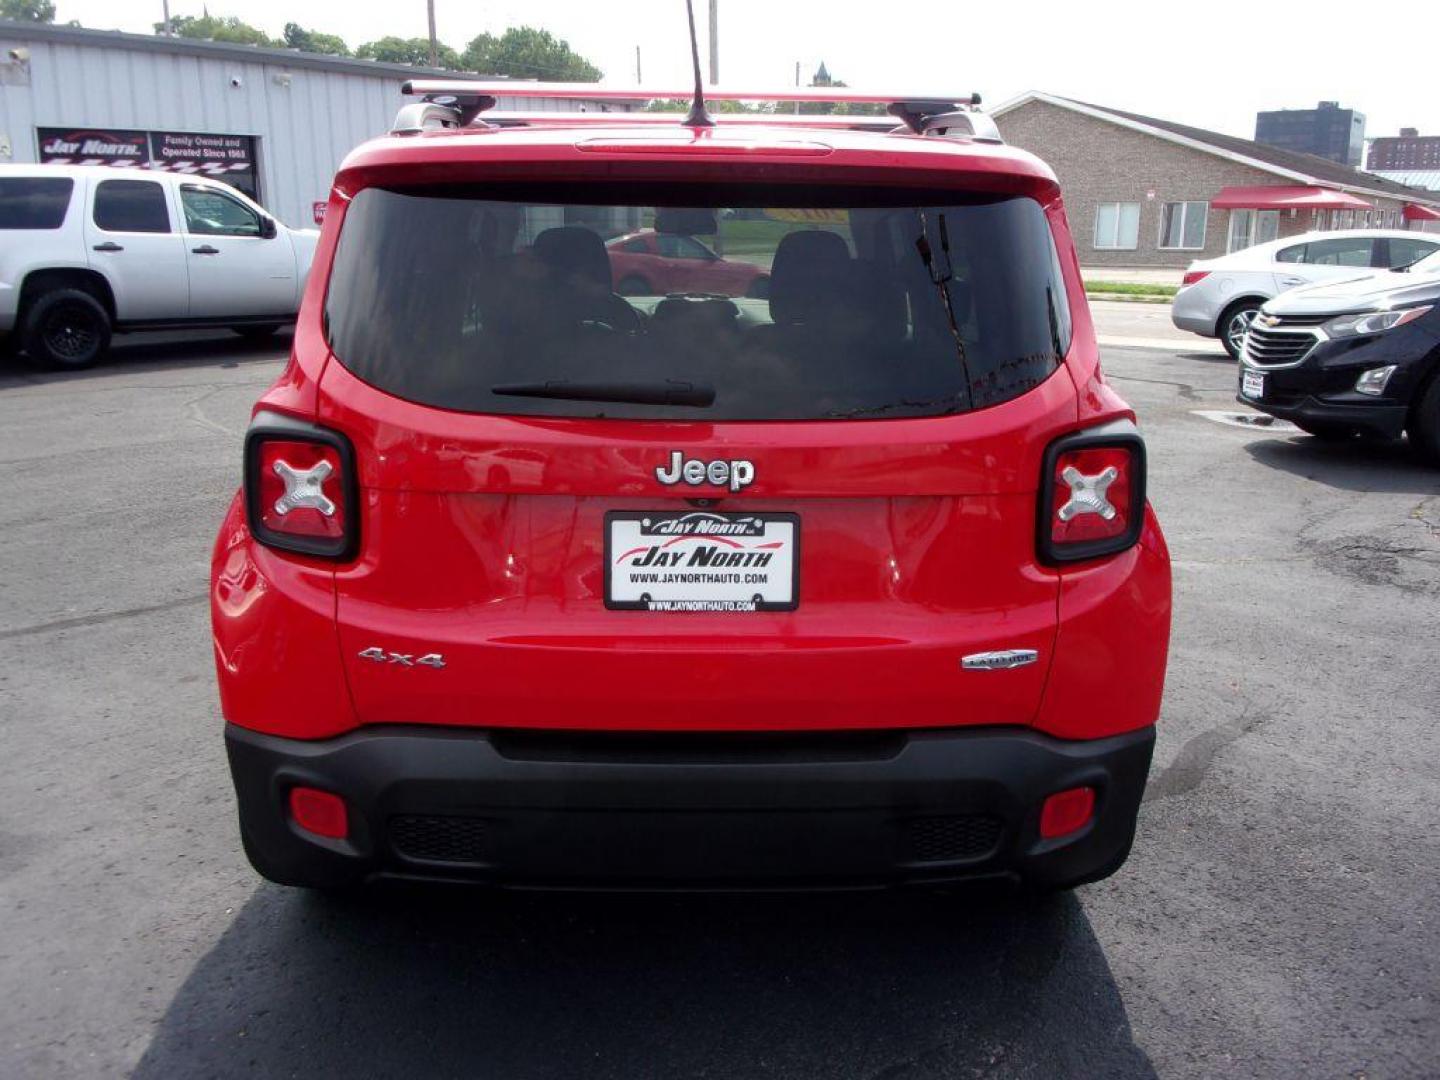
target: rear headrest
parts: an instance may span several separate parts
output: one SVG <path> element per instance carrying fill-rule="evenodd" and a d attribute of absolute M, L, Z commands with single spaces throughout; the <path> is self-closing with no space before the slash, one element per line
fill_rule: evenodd
<path fill-rule="evenodd" d="M 769 309 L 774 323 L 800 323 L 825 318 L 839 299 L 850 260 L 849 251 L 844 239 L 836 233 L 819 230 L 799 230 L 785 235 L 777 247 L 771 270 Z"/>
<path fill-rule="evenodd" d="M 611 273 L 609 259 L 602 242 L 597 234 L 582 226 L 565 226 L 545 230 L 536 237 L 534 251 L 541 261 L 554 273 L 574 284 L 582 284 L 611 293 Z"/>

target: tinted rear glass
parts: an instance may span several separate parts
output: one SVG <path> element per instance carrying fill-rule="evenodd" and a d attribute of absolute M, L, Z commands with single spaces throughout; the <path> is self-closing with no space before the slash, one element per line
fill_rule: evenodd
<path fill-rule="evenodd" d="M 0 230 L 39 229 L 51 230 L 61 228 L 73 189 L 73 180 L 66 178 L 21 177 L 0 179 Z"/>
<path fill-rule="evenodd" d="M 1069 321 L 1049 227 L 1039 204 L 1022 196 L 961 201 L 955 195 L 803 189 L 803 206 L 795 190 L 626 188 L 622 199 L 591 185 L 506 198 L 504 191 L 363 189 L 348 208 L 327 291 L 328 334 L 337 358 L 363 380 L 400 397 L 448 409 L 492 413 L 708 420 L 854 418 L 938 415 L 995 404 L 1036 386 L 1054 371 L 1068 343 Z"/>
<path fill-rule="evenodd" d="M 104 231 L 163 233 L 170 232 L 169 219 L 163 187 L 155 181 L 127 180 L 103 180 L 97 187 L 94 203 L 93 217 L 96 225 Z"/>

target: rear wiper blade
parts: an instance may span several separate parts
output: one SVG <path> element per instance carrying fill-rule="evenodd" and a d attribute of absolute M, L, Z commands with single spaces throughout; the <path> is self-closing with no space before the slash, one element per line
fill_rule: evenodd
<path fill-rule="evenodd" d="M 497 384 L 490 389 L 494 395 L 570 400 L 681 406 L 703 408 L 714 404 L 715 390 L 709 385 L 677 380 L 667 380 L 663 382 L 577 382 L 566 380 Z"/>

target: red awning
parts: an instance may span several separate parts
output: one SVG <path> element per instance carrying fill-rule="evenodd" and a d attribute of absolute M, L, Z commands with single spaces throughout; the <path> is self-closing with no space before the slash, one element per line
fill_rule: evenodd
<path fill-rule="evenodd" d="M 1312 186 L 1282 186 L 1227 187 L 1210 200 L 1212 207 L 1224 209 L 1261 209 L 1344 210 L 1373 210 L 1373 205 L 1355 196 L 1336 190 Z"/>
<path fill-rule="evenodd" d="M 1402 215 L 1405 221 L 1440 221 L 1440 210 L 1416 204 L 1407 204 L 1403 210 Z"/>

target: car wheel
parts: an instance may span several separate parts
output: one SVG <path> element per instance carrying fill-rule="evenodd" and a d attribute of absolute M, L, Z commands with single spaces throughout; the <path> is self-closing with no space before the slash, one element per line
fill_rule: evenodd
<path fill-rule="evenodd" d="M 1239 359 L 1245 335 L 1260 309 L 1260 302 L 1252 299 L 1238 302 L 1225 310 L 1218 323 L 1218 335 L 1227 352 L 1234 361 Z"/>
<path fill-rule="evenodd" d="M 768 299 L 770 295 L 770 275 L 760 275 L 751 281 L 746 292 L 746 297 L 754 299 Z"/>
<path fill-rule="evenodd" d="M 1440 373 L 1431 377 L 1427 387 L 1412 407 L 1406 430 L 1413 447 L 1429 464 L 1440 467 Z"/>
<path fill-rule="evenodd" d="M 1344 442 L 1352 440 L 1358 436 L 1359 432 L 1357 428 L 1343 424 L 1295 420 L 1294 425 L 1302 431 L 1323 441 L 1332 442 Z"/>
<path fill-rule="evenodd" d="M 248 341 L 257 342 L 262 342 L 270 338 L 281 328 L 281 324 L 263 324 L 259 325 L 244 325 L 231 327 L 232 331 Z"/>
<path fill-rule="evenodd" d="M 23 347 L 32 363 L 46 367 L 75 370 L 92 366 L 105 355 L 111 341 L 111 321 L 103 305 L 90 293 L 75 288 L 62 288 L 43 293 L 31 303 L 25 316 L 21 339 Z"/>

